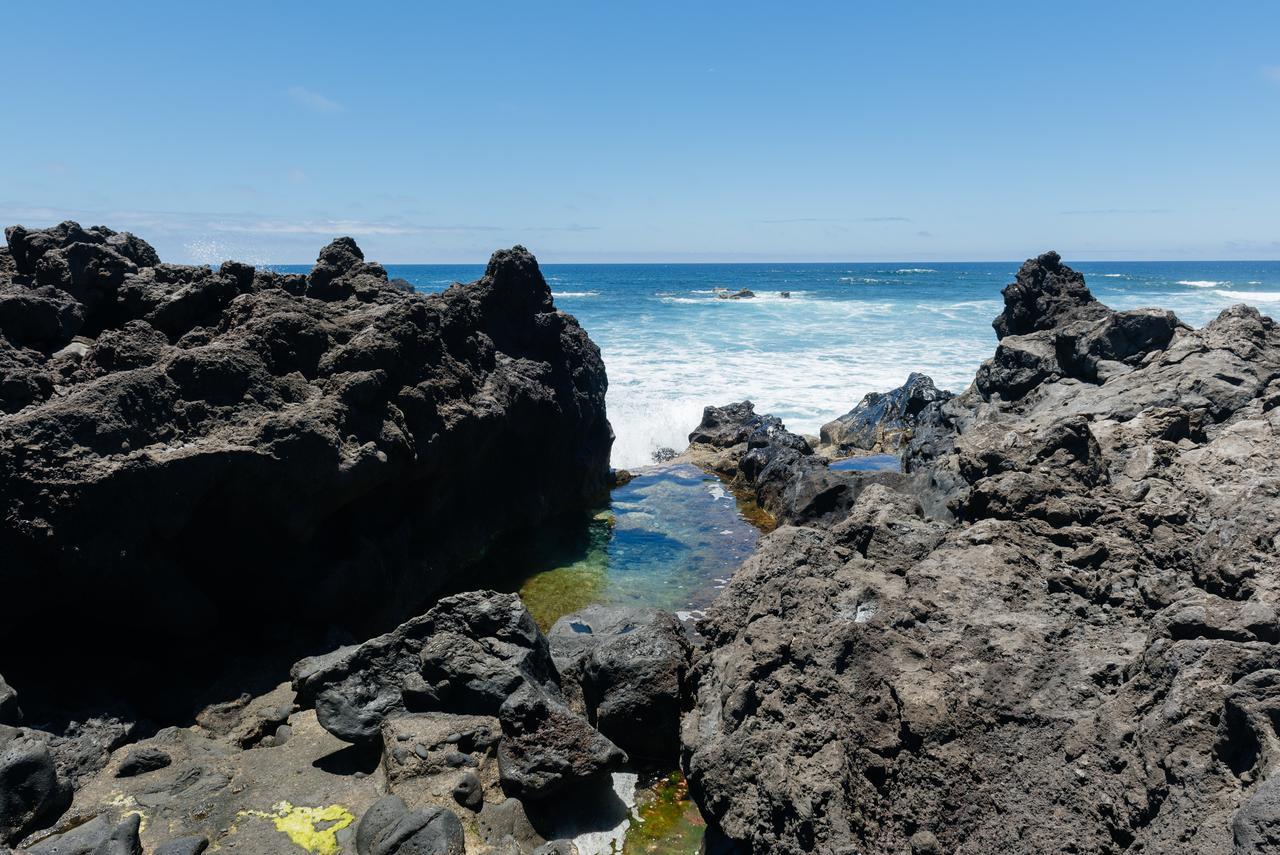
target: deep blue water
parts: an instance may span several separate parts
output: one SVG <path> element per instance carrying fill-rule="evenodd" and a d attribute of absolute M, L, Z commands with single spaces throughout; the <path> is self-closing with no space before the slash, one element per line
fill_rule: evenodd
<path fill-rule="evenodd" d="M 704 406 L 749 398 L 762 410 L 780 415 L 792 430 L 808 433 L 852 407 L 865 393 L 899 386 L 912 370 L 924 371 L 945 388 L 961 391 L 996 344 L 990 322 L 1001 309 L 1000 289 L 1014 278 L 1018 262 L 991 263 L 596 265 L 547 265 L 543 268 L 559 307 L 576 315 L 603 351 L 610 382 L 608 409 L 616 434 L 614 465 L 634 467 L 648 462 L 652 450 L 664 446 L 682 449 Z M 1174 310 L 1186 322 L 1200 326 L 1233 302 L 1251 302 L 1266 311 L 1280 301 L 1280 262 L 1075 262 L 1097 297 L 1117 309 L 1156 305 Z M 454 281 L 471 281 L 483 273 L 483 266 L 391 265 L 387 271 L 427 291 L 441 290 Z M 714 288 L 745 288 L 759 295 L 753 300 L 718 300 Z"/>
<path fill-rule="evenodd" d="M 851 408 L 866 392 L 897 387 L 912 370 L 927 372 L 939 385 L 959 392 L 970 382 L 978 365 L 994 351 L 995 339 L 989 322 L 1001 309 L 1000 289 L 1013 279 L 1019 263 L 926 263 L 790 264 L 549 265 L 543 267 L 559 307 L 576 315 L 603 351 L 610 382 L 608 409 L 616 434 L 614 465 L 633 468 L 649 461 L 652 450 L 664 446 L 682 449 L 704 406 L 749 398 L 762 410 L 780 415 L 792 430 L 815 434 L 820 425 Z M 1117 309 L 1156 305 L 1174 310 L 1186 322 L 1200 326 L 1233 302 L 1252 302 L 1265 311 L 1280 301 L 1280 262 L 1072 262 L 1086 277 L 1096 296 Z M 470 281 L 481 275 L 484 265 L 389 265 L 387 271 L 425 291 L 440 291 L 455 281 Z M 715 288 L 745 288 L 758 294 L 756 300 L 718 300 Z"/>

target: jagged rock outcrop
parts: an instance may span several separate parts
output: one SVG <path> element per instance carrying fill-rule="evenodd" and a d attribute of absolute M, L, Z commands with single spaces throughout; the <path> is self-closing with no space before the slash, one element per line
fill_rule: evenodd
<path fill-rule="evenodd" d="M 285 648 L 275 642 L 338 625 L 361 637 L 405 619 L 495 538 L 597 500 L 606 488 L 611 432 L 604 412 L 605 376 L 598 350 L 573 318 L 557 311 L 534 257 L 521 247 L 495 253 L 480 281 L 435 295 L 418 295 L 393 282 L 346 237 L 325 246 L 311 275 L 283 274 L 228 261 L 218 269 L 162 264 L 146 242 L 129 234 L 65 223 L 50 229 L 10 228 L 0 276 L 0 515 L 0 583 L 16 607 L 0 623 L 0 668 L 30 703 L 49 690 L 110 673 L 106 697 L 131 697 L 144 687 L 163 697 L 163 680 L 182 676 L 199 685 L 202 665 L 229 660 L 233 652 Z"/>
<path fill-rule="evenodd" d="M 723 851 L 804 852 L 1110 853 L 1132 851 L 1210 855 L 1272 851 L 1279 827 L 1276 705 L 1280 702 L 1280 572 L 1280 328 L 1253 309 L 1235 306 L 1198 331 L 1159 311 L 1112 312 L 1093 299 L 1079 276 L 1050 253 L 1025 264 L 996 323 L 1001 348 L 966 393 L 927 411 L 906 449 L 907 476 L 866 487 L 838 522 L 777 529 L 735 576 L 702 625 L 710 643 L 694 664 L 695 707 L 682 724 L 688 779 Z"/>
<path fill-rule="evenodd" d="M 832 523 L 842 518 L 852 506 L 861 490 L 871 483 L 893 483 L 903 480 L 898 472 L 867 473 L 830 470 L 827 458 L 815 454 L 806 439 L 787 430 L 776 416 L 756 414 L 750 400 L 719 407 L 706 406 L 700 425 L 689 435 L 690 445 L 678 459 L 691 462 L 722 475 L 738 492 L 754 501 L 779 523 L 795 524 Z"/>
<path fill-rule="evenodd" d="M 504 789 L 513 796 L 540 799 L 623 766 L 628 756 L 568 705 L 547 640 L 516 595 L 481 591 L 444 598 L 426 614 L 366 643 L 299 662 L 294 669 L 294 685 L 303 703 L 314 703 L 320 724 L 339 738 L 358 743 L 382 739 L 386 721 L 411 712 L 439 712 L 497 717 L 503 734 L 497 745 L 497 764 Z"/>
<path fill-rule="evenodd" d="M 857 406 L 844 415 L 823 425 L 820 430 L 820 439 L 823 450 L 838 456 L 865 451 L 896 452 L 910 438 L 919 418 L 927 407 L 943 403 L 952 397 L 952 393 L 937 389 L 929 376 L 913 372 L 902 386 L 885 393 L 868 393 Z"/>

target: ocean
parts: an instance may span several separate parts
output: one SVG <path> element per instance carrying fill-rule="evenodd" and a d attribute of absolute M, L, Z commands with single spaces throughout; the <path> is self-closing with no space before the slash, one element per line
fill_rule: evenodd
<path fill-rule="evenodd" d="M 648 464 L 657 448 L 683 449 L 705 406 L 750 398 L 759 411 L 778 414 L 792 431 L 815 434 L 823 423 L 849 410 L 865 393 L 899 386 L 913 370 L 929 374 L 939 386 L 958 392 L 967 386 L 979 364 L 993 353 L 996 341 L 990 322 L 1001 309 L 1000 289 L 1012 280 L 1020 263 L 934 263 L 543 265 L 558 307 L 575 315 L 601 348 L 609 377 L 608 414 L 616 434 L 612 465 L 628 469 Z M 1172 309 L 1188 324 L 1201 326 L 1228 305 L 1243 302 L 1280 312 L 1280 262 L 1072 262 L 1085 276 L 1094 295 L 1115 309 L 1155 306 Z M 483 273 L 483 265 L 387 265 L 389 276 L 403 278 L 422 291 L 441 291 L 454 281 L 472 281 Z M 754 291 L 755 299 L 719 300 L 715 289 Z"/>

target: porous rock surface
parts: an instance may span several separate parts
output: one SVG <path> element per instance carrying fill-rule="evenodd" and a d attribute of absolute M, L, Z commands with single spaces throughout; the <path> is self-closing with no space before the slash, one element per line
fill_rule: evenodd
<path fill-rule="evenodd" d="M 694 664 L 695 706 L 682 725 L 691 791 L 709 819 L 711 844 L 726 852 L 1184 853 L 1190 855 L 1274 852 L 1280 836 L 1280 617 L 1280 328 L 1253 309 L 1237 305 L 1196 331 L 1161 311 L 1113 312 L 1093 299 L 1081 277 L 1052 253 L 1029 261 L 1006 291 L 999 348 L 965 393 L 927 412 L 906 448 L 907 475 L 863 487 L 840 519 L 777 529 L 734 577 L 703 623 L 709 646 Z"/>
<path fill-rule="evenodd" d="M 910 438 L 916 425 L 929 406 L 939 406 L 952 397 L 951 393 L 937 388 L 928 376 L 913 372 L 902 386 L 888 392 L 870 392 L 848 413 L 822 426 L 820 430 L 820 442 L 823 451 L 840 456 L 869 451 L 890 453 L 898 451 Z"/>
<path fill-rule="evenodd" d="M 522 247 L 496 252 L 480 281 L 420 295 L 366 259 L 350 237 L 326 245 L 309 275 L 286 274 L 229 261 L 217 269 L 161 263 L 153 248 L 136 236 L 69 222 L 45 230 L 9 227 L 0 261 L 0 581 L 15 608 L 0 623 L 0 670 L 30 698 L 32 681 L 73 667 L 88 675 L 103 661 L 116 676 L 130 661 L 206 645 L 218 656 L 182 656 L 183 668 L 225 658 L 233 647 L 261 650 L 264 632 L 289 639 L 301 628 L 345 626 L 359 639 L 410 616 L 495 538 L 596 501 L 605 491 L 612 434 L 604 412 L 606 378 L 598 350 L 572 317 L 557 311 L 534 257 Z M 112 687 L 114 697 L 157 682 L 161 668 Z M 40 637 L 39 668 L 23 652 Z"/>

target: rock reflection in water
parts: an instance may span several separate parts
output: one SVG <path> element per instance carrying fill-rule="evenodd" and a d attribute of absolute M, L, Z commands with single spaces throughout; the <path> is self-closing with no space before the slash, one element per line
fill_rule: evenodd
<path fill-rule="evenodd" d="M 609 507 L 579 522 L 543 529 L 535 539 L 504 550 L 500 560 L 508 565 L 508 590 L 517 590 L 540 626 L 546 629 L 559 617 L 594 603 L 657 607 L 679 612 L 705 608 L 754 549 L 760 533 L 719 480 L 688 464 L 639 472 L 632 481 L 613 490 Z"/>

